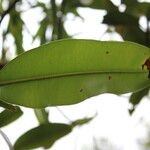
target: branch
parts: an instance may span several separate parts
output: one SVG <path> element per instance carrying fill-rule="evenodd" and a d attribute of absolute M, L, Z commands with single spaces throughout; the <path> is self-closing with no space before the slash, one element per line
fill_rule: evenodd
<path fill-rule="evenodd" d="M 56 0 L 51 0 L 52 11 L 53 23 L 53 29 L 52 38 L 53 40 L 57 39 L 57 35 L 58 37 L 57 32 L 57 7 L 55 1 Z"/>
<path fill-rule="evenodd" d="M 63 17 L 65 9 L 66 4 L 66 0 L 63 0 L 61 5 L 60 10 L 57 10 L 57 6 L 55 2 L 55 0 L 51 0 L 52 11 L 53 19 L 53 27 L 52 40 L 62 39 L 63 37 Z"/>
<path fill-rule="evenodd" d="M 69 123 L 72 123 L 72 120 L 64 114 L 64 112 L 58 107 L 54 107 L 59 111 L 60 115 L 61 113 L 63 117 L 66 118 L 67 121 L 69 121 Z"/>
<path fill-rule="evenodd" d="M 5 133 L 0 129 L 0 133 L 2 137 L 3 137 L 7 144 L 10 150 L 14 150 L 12 145 L 9 139 Z"/>
<path fill-rule="evenodd" d="M 20 1 L 21 0 L 13 0 L 15 1 L 11 3 L 7 10 L 6 10 L 1 14 L 0 23 L 0 25 L 6 15 L 10 13 L 11 10 L 15 7 L 16 3 Z"/>
<path fill-rule="evenodd" d="M 149 39 L 150 34 L 149 23 L 149 18 L 147 16 L 147 25 L 146 34 L 146 38 L 145 43 L 146 41 L 146 46 L 148 46 L 149 48 L 150 44 L 149 46 L 150 38 Z"/>
<path fill-rule="evenodd" d="M 34 112 L 39 123 L 40 124 L 44 124 L 49 123 L 48 118 L 48 113 L 44 108 L 42 109 L 34 109 Z"/>
<path fill-rule="evenodd" d="M 63 0 L 61 5 L 60 14 L 58 17 L 58 39 L 62 39 L 63 37 L 63 27 L 64 29 L 63 24 L 63 18 L 65 10 L 66 2 L 66 0 Z"/>

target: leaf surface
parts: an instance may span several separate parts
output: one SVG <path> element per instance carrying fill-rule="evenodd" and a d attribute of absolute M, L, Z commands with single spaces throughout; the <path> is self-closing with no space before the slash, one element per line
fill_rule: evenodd
<path fill-rule="evenodd" d="M 130 103 L 132 104 L 133 108 L 129 109 L 129 113 L 132 114 L 134 111 L 137 105 L 140 103 L 144 96 L 147 96 L 149 92 L 149 87 L 147 87 L 139 91 L 132 94 L 129 100 Z"/>
<path fill-rule="evenodd" d="M 88 118 L 84 118 L 73 121 L 70 125 L 59 123 L 50 123 L 42 124 L 39 126 L 30 130 L 25 133 L 20 137 L 17 140 L 14 146 L 15 149 L 18 150 L 24 150 L 31 149 L 39 147 L 49 148 L 58 140 L 64 136 L 70 133 L 74 127 L 83 125 L 88 123 L 96 117 L 96 114 L 95 116 Z"/>
<path fill-rule="evenodd" d="M 0 72 L 0 99 L 6 102 L 25 106 L 35 108 L 60 105 L 66 105 L 78 103 L 90 97 L 105 93 L 121 94 L 131 92 L 135 92 L 146 87 L 150 84 L 148 65 L 150 54 L 149 48 L 130 42 L 103 42 L 91 40 L 74 40 L 63 40 L 49 43 L 22 54 L 5 66 Z"/>
<path fill-rule="evenodd" d="M 20 53 L 24 52 L 22 45 L 23 42 L 22 35 L 23 22 L 20 16 L 20 13 L 15 10 L 13 10 L 11 14 L 10 12 L 10 19 L 9 23 L 8 30 L 13 36 L 14 37 L 17 50 L 16 51 L 17 54 L 22 54 Z"/>
<path fill-rule="evenodd" d="M 125 13 L 121 13 L 117 11 L 115 12 L 111 12 L 107 13 L 104 17 L 103 23 L 105 23 L 109 25 L 116 25 L 114 26 L 118 25 L 131 26 L 138 26 L 138 17 L 132 16 L 131 14 Z"/>
<path fill-rule="evenodd" d="M 19 138 L 16 142 L 14 146 L 14 149 L 17 150 L 24 150 L 31 149 L 39 147 L 43 147 L 48 148 L 53 145 L 55 141 L 56 141 L 60 138 L 64 136 L 70 132 L 71 132 L 72 129 L 70 125 L 54 123 L 47 123 L 49 124 L 44 124 L 32 129 L 28 131 L 20 137 Z"/>
<path fill-rule="evenodd" d="M 17 106 L 15 111 L 11 111 L 7 109 L 6 109 L 0 113 L 0 127 L 2 127 L 9 124 L 10 123 L 14 121 L 20 117 L 23 113 L 19 107 L 18 108 Z"/>
<path fill-rule="evenodd" d="M 97 114 L 96 115 L 92 117 L 79 119 L 72 122 L 72 127 L 79 126 L 81 126 L 87 124 L 95 118 Z"/>

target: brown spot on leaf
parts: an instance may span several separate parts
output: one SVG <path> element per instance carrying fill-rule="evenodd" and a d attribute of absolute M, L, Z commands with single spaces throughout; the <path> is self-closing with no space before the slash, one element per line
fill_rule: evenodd
<path fill-rule="evenodd" d="M 80 92 L 83 92 L 83 89 L 80 89 Z"/>
<path fill-rule="evenodd" d="M 106 54 L 109 54 L 109 51 L 106 51 Z"/>
<path fill-rule="evenodd" d="M 145 65 L 150 72 L 150 57 L 149 57 L 142 66 L 142 68 L 143 70 Z"/>
<path fill-rule="evenodd" d="M 148 71 L 149 71 L 148 79 L 149 77 L 150 79 L 150 57 L 149 57 L 142 66 L 142 68 L 143 70 L 145 65 L 146 66 Z"/>
<path fill-rule="evenodd" d="M 113 78 L 110 76 L 108 76 L 108 79 L 111 80 Z"/>

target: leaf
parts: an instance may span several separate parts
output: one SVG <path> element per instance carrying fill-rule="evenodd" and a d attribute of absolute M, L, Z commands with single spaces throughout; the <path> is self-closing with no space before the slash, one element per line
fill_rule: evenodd
<path fill-rule="evenodd" d="M 143 3 L 139 2 L 133 2 L 132 4 L 128 5 L 127 10 L 126 8 L 126 12 L 127 12 L 135 16 L 139 16 L 137 17 L 143 16 L 147 16 L 148 12 L 149 14 L 150 8 L 150 3 L 146 2 L 141 2 Z"/>
<path fill-rule="evenodd" d="M 93 1 L 89 6 L 90 8 L 99 9 L 104 9 L 108 11 L 109 12 L 116 11 L 119 9 L 109 0 L 93 0 Z"/>
<path fill-rule="evenodd" d="M 147 40 L 147 36 L 145 32 L 140 29 L 139 25 L 138 21 L 139 23 L 139 18 L 133 15 L 126 13 L 128 12 L 123 13 L 117 12 L 111 12 L 113 13 L 108 13 L 104 18 L 103 23 L 107 23 L 106 24 L 115 26 L 116 31 L 121 35 L 124 40 L 126 40 L 136 42 L 140 44 L 141 44 L 145 45 L 150 46 Z"/>
<path fill-rule="evenodd" d="M 118 12 L 113 12 L 107 13 L 104 17 L 103 23 L 105 23 L 111 25 L 122 25 L 126 26 L 124 25 L 131 26 L 136 26 L 140 25 L 138 23 L 139 19 L 138 18 L 131 15 L 127 13 L 121 13 L 117 11 Z"/>
<path fill-rule="evenodd" d="M 122 0 L 122 4 L 123 3 L 128 6 L 133 5 L 136 3 L 138 3 L 137 0 L 131 0 L 133 1 L 126 0 Z"/>
<path fill-rule="evenodd" d="M 23 53 L 21 52 L 25 52 L 24 51 L 22 46 L 23 40 L 22 34 L 23 22 L 20 16 L 20 13 L 14 10 L 10 13 L 10 18 L 9 25 L 8 29 L 9 31 L 14 37 L 17 50 L 16 51 L 17 55 Z"/>
<path fill-rule="evenodd" d="M 149 91 L 149 87 L 145 88 L 137 92 L 132 94 L 130 98 L 130 103 L 134 106 L 138 104 L 143 97 L 147 95 Z"/>
<path fill-rule="evenodd" d="M 35 36 L 34 35 L 34 39 L 37 37 L 39 37 L 41 41 L 41 45 L 42 44 L 46 43 L 47 39 L 46 38 L 46 32 L 48 25 L 49 22 L 48 22 L 47 18 L 45 18 L 41 21 L 40 26 Z"/>
<path fill-rule="evenodd" d="M 19 118 L 23 113 L 19 107 L 16 107 L 16 110 L 12 112 L 12 111 L 6 109 L 0 113 L 0 127 L 6 126 L 7 125 Z"/>
<path fill-rule="evenodd" d="M 13 105 L 0 100 L 0 107 L 2 107 L 11 111 L 16 111 L 16 109 L 17 107 Z"/>
<path fill-rule="evenodd" d="M 1 0 L 0 3 L 0 13 L 1 15 L 3 11 L 2 2 L 3 4 L 3 0 Z"/>
<path fill-rule="evenodd" d="M 116 31 L 122 36 L 124 40 L 127 40 L 139 43 L 140 44 L 146 45 L 147 43 L 146 38 L 146 34 L 137 26 L 127 26 L 119 25 L 121 26 L 116 26 Z"/>
<path fill-rule="evenodd" d="M 77 8 L 82 6 L 82 5 L 79 1 L 79 0 L 76 1 L 72 0 L 65 0 L 65 7 L 63 11 L 63 12 L 65 15 L 70 12 L 74 14 L 75 16 L 79 16 L 80 18 L 79 12 L 78 14 Z"/>
<path fill-rule="evenodd" d="M 88 7 L 94 9 L 103 9 L 108 11 L 109 12 L 116 11 L 119 9 L 109 0 L 89 0 L 91 1 L 83 0 L 75 0 L 77 1 L 71 0 L 66 0 L 65 10 L 65 14 L 69 13 L 67 12 L 72 12 L 74 15 L 79 16 L 80 16 L 80 15 L 77 10 L 77 8 L 81 7 L 83 8 Z"/>
<path fill-rule="evenodd" d="M 75 121 L 72 122 L 72 126 L 74 127 L 77 126 L 81 126 L 88 123 L 93 120 L 96 116 L 97 114 L 95 116 L 87 118 L 79 119 Z"/>
<path fill-rule="evenodd" d="M 149 91 L 149 87 L 148 87 L 146 88 L 145 88 L 137 92 L 132 94 L 129 100 L 129 101 L 133 106 L 133 108 L 131 109 L 129 109 L 130 114 L 132 114 L 134 111 L 136 106 L 139 104 L 143 97 L 147 95 Z"/>
<path fill-rule="evenodd" d="M 15 149 L 18 150 L 22 150 L 31 149 L 35 148 L 40 147 L 50 148 L 54 143 L 62 137 L 66 135 L 71 132 L 73 127 L 78 126 L 84 125 L 92 120 L 97 116 L 95 114 L 95 116 L 87 118 L 79 119 L 75 121 L 72 122 L 71 125 L 55 123 L 50 123 L 42 124 L 39 126 L 28 131 L 20 137 L 19 138 L 16 142 L 14 146 Z"/>
<path fill-rule="evenodd" d="M 62 40 L 50 43 L 39 47 L 33 50 L 26 52 L 10 62 L 0 71 L 0 99 L 7 102 L 34 108 L 39 108 L 49 106 L 66 105 L 78 103 L 90 97 L 104 93 L 108 93 L 121 94 L 131 92 L 135 92 L 144 88 L 150 85 L 149 72 L 149 62 L 150 52 L 149 48 L 130 42 L 103 42 L 91 40 L 74 40 Z"/>
<path fill-rule="evenodd" d="M 43 44 L 44 44 L 48 41 L 46 37 L 46 32 L 48 28 L 48 27 L 53 25 L 53 21 L 52 16 L 53 18 L 52 13 L 52 9 L 46 7 L 46 5 L 42 3 L 38 2 L 36 6 L 37 7 L 41 7 L 43 9 L 43 13 L 47 14 L 46 15 L 40 23 L 40 26 L 36 34 L 33 38 L 33 40 L 37 37 L 39 37 L 42 45 Z"/>
<path fill-rule="evenodd" d="M 20 137 L 17 140 L 14 146 L 14 149 L 17 150 L 24 150 L 31 149 L 39 147 L 43 147 L 48 148 L 52 146 L 55 142 L 56 141 L 67 134 L 71 132 L 72 129 L 70 125 L 54 123 L 50 123 L 48 124 L 44 124 L 32 129 L 28 131 Z"/>
<path fill-rule="evenodd" d="M 106 24 L 115 26 L 116 31 L 121 35 L 124 40 L 132 41 L 137 43 L 145 45 L 150 46 L 147 41 L 147 37 L 145 32 L 140 29 L 138 21 L 139 21 L 139 18 L 125 12 L 126 13 L 115 12 L 111 12 L 113 13 L 108 13 L 104 18 L 103 23 L 107 23 Z"/>

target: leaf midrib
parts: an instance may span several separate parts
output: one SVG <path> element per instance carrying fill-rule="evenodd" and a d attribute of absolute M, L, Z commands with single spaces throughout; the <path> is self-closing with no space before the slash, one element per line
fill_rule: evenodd
<path fill-rule="evenodd" d="M 96 71 L 92 72 L 76 72 L 70 73 L 58 74 L 52 75 L 38 76 L 30 77 L 19 79 L 8 80 L 4 81 L 0 81 L 0 86 L 4 86 L 7 85 L 20 83 L 33 81 L 40 80 L 44 80 L 52 78 L 59 78 L 66 77 L 77 76 L 97 74 L 121 74 L 125 73 L 128 74 L 147 73 L 147 71 Z"/>

